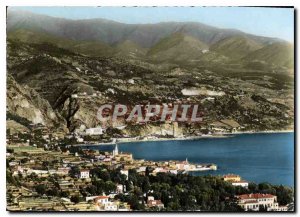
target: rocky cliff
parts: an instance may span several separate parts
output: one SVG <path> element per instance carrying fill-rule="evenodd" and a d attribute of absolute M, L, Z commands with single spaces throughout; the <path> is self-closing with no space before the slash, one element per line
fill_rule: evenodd
<path fill-rule="evenodd" d="M 7 104 L 7 114 L 8 118 L 13 120 L 22 125 L 26 127 L 31 124 L 37 124 L 39 123 L 49 127 L 50 128 L 54 128 L 58 127 L 64 131 L 68 131 L 66 127 L 66 122 L 64 118 L 57 112 L 53 110 L 48 101 L 42 98 L 36 91 L 32 89 L 27 86 L 23 86 L 17 83 L 12 76 L 8 75 L 7 78 L 7 96 L 6 100 Z"/>

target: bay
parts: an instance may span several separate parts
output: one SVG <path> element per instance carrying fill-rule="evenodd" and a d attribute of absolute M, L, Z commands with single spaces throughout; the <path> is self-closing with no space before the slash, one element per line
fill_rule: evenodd
<path fill-rule="evenodd" d="M 137 142 L 119 144 L 119 151 L 132 153 L 135 159 L 141 159 L 157 161 L 176 160 L 185 160 L 187 157 L 189 162 L 198 163 L 215 163 L 218 167 L 218 171 L 197 172 L 192 175 L 203 175 L 207 174 L 222 175 L 231 173 L 240 175 L 245 180 L 258 183 L 267 182 L 280 185 L 280 184 L 294 187 L 294 133 L 255 133 L 253 134 L 237 134 L 230 137 L 214 138 L 203 138 L 195 140 L 179 140 L 159 141 Z M 106 145 L 104 146 L 88 146 L 88 148 L 106 151 L 112 151 L 115 145 Z"/>

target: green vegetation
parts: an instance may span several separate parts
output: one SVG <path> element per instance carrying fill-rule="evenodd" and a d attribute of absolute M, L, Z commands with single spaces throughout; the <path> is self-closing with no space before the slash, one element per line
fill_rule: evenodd
<path fill-rule="evenodd" d="M 208 46 L 204 43 L 190 36 L 186 35 L 182 33 L 175 33 L 162 39 L 154 46 L 148 51 L 147 56 L 150 61 L 152 60 L 156 62 L 181 62 L 199 60 L 203 55 L 202 51 L 208 49 Z"/>
<path fill-rule="evenodd" d="M 289 68 L 293 68 L 294 64 L 294 48 L 292 44 L 285 42 L 276 42 L 278 43 L 273 43 L 262 48 L 254 51 L 248 55 L 244 57 L 244 60 L 249 61 L 257 60 L 266 62 L 266 63 L 275 65 L 282 66 Z"/>
<path fill-rule="evenodd" d="M 219 41 L 211 46 L 210 49 L 213 51 L 229 57 L 233 59 L 240 59 L 248 54 L 253 51 L 260 49 L 263 45 L 249 38 L 242 36 L 235 36 L 233 37 L 229 37 Z"/>
<path fill-rule="evenodd" d="M 292 202 L 294 192 L 292 188 L 282 186 L 272 185 L 268 183 L 262 183 L 258 184 L 250 183 L 249 188 L 236 187 L 227 182 L 223 181 L 220 177 L 210 176 L 173 175 L 160 172 L 157 176 L 153 176 L 146 172 L 146 176 L 138 174 L 135 170 L 129 170 L 129 175 L 128 179 L 117 170 L 110 170 L 105 166 L 101 165 L 91 170 L 92 179 L 92 183 L 80 190 L 80 195 L 74 195 L 70 197 L 72 202 L 77 203 L 84 197 L 88 195 L 100 195 L 104 193 L 107 195 L 111 193 L 115 192 L 116 184 L 121 184 L 125 187 L 128 194 L 117 194 L 114 199 L 118 199 L 124 202 L 128 202 L 133 210 L 146 210 L 145 204 L 148 196 L 154 196 L 154 198 L 163 202 L 165 207 L 164 211 L 185 211 L 190 210 L 213 211 L 228 211 L 232 212 L 241 211 L 243 210 L 237 205 L 235 196 L 241 194 L 260 193 L 277 195 L 278 202 L 283 206 Z M 35 189 L 39 195 L 46 195 L 51 196 L 58 195 L 68 197 L 70 192 L 63 192 L 59 189 L 56 176 L 49 176 L 49 181 L 53 183 L 53 187 L 46 186 L 42 184 L 36 186 Z M 7 172 L 7 182 L 13 184 L 22 182 L 22 177 L 11 176 L 11 174 Z M 36 181 L 41 179 L 33 175 L 25 179 L 31 179 Z M 79 170 L 73 168 L 71 171 L 78 174 Z"/>
<path fill-rule="evenodd" d="M 54 50 L 48 50 L 54 46 L 61 48 L 60 52 L 64 49 L 69 50 L 75 53 L 79 53 L 92 56 L 111 56 L 115 52 L 113 48 L 105 44 L 100 42 L 86 41 L 77 41 L 51 35 L 36 31 L 32 31 L 24 29 L 19 29 L 9 33 L 7 37 L 11 40 L 40 45 L 38 44 L 44 44 L 41 50 L 50 51 Z"/>

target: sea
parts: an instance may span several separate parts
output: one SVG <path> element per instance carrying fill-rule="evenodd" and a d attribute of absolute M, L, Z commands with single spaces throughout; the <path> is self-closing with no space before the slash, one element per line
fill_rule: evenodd
<path fill-rule="evenodd" d="M 205 175 L 209 174 L 214 175 L 237 174 L 241 176 L 243 180 L 256 183 L 267 182 L 278 185 L 284 185 L 294 187 L 294 175 L 295 170 L 294 159 L 294 153 L 295 149 L 294 140 L 294 133 L 288 133 L 264 133 L 242 134 L 235 134 L 228 137 L 220 137 L 202 138 L 195 140 L 180 140 L 154 141 L 123 143 L 118 143 L 119 152 L 128 152 L 132 153 L 135 159 L 141 159 L 157 161 L 180 160 L 187 160 L 193 163 L 212 163 L 217 164 L 218 168 L 216 171 L 209 171 L 193 172 L 192 175 Z M 90 149 L 106 151 L 112 151 L 116 145 L 100 145 L 98 146 L 91 146 L 85 147 Z"/>

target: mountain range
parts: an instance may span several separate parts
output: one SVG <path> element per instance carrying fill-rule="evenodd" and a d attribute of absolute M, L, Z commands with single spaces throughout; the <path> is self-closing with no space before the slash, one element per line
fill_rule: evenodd
<path fill-rule="evenodd" d="M 238 61 L 261 61 L 267 64 L 273 64 L 288 67 L 293 67 L 293 45 L 281 39 L 265 37 L 248 34 L 238 30 L 217 28 L 200 23 L 192 22 L 166 22 L 154 24 L 126 24 L 103 19 L 72 20 L 41 15 L 23 11 L 8 10 L 7 15 L 7 30 L 8 38 L 33 43 L 41 43 L 45 42 L 86 55 L 93 56 L 104 56 L 109 57 L 114 56 L 135 59 L 141 59 L 153 62 L 206 62 L 209 60 L 225 62 Z"/>

